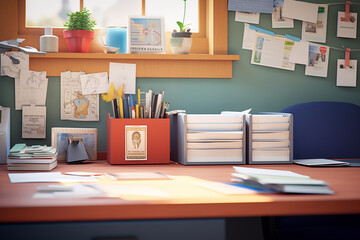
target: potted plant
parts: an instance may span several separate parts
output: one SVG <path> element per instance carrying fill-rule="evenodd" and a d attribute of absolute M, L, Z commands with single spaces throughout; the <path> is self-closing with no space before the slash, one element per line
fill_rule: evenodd
<path fill-rule="evenodd" d="M 91 19 L 91 14 L 85 7 L 84 9 L 76 12 L 71 13 L 67 13 L 69 20 L 63 25 L 68 28 L 63 31 L 63 35 L 66 41 L 68 48 L 69 52 L 78 52 L 85 53 L 89 52 L 91 42 L 94 37 L 94 32 L 93 28 L 97 23 Z"/>
<path fill-rule="evenodd" d="M 188 54 L 190 51 L 192 43 L 190 28 L 187 27 L 191 24 L 185 24 L 186 8 L 186 4 L 187 0 L 183 0 L 184 2 L 184 12 L 182 22 L 178 21 L 176 22 L 179 27 L 179 32 L 176 30 L 173 31 L 170 39 L 170 43 L 171 49 L 173 54 Z"/>

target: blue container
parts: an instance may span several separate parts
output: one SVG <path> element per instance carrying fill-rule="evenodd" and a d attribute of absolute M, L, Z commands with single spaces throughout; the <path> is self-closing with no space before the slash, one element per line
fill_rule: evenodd
<path fill-rule="evenodd" d="M 108 28 L 106 32 L 106 46 L 116 47 L 120 48 L 117 53 L 127 53 L 127 29 L 125 28 Z"/>

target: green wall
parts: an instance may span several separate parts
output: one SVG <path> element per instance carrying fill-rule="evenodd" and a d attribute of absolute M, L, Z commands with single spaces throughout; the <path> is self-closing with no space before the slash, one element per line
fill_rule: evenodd
<path fill-rule="evenodd" d="M 185 109 L 189 113 L 218 113 L 223 110 L 240 111 L 251 107 L 253 113 L 261 111 L 277 111 L 294 104 L 313 101 L 337 101 L 348 102 L 360 105 L 360 93 L 359 70 L 357 76 L 357 88 L 336 87 L 336 59 L 344 59 L 345 52 L 331 49 L 329 65 L 328 78 L 305 76 L 305 67 L 297 64 L 294 72 L 250 64 L 251 51 L 241 49 L 244 23 L 234 21 L 235 16 L 234 12 L 229 12 L 229 54 L 240 55 L 240 61 L 233 61 L 233 79 L 178 79 L 156 78 L 137 78 L 137 85 L 143 90 L 151 89 L 156 92 L 165 89 L 165 100 L 170 102 L 170 109 Z M 51 127 L 93 127 L 98 128 L 98 151 L 106 151 L 106 121 L 107 113 L 111 111 L 111 105 L 100 100 L 100 122 L 92 122 L 60 121 L 60 77 L 49 77 L 47 100 L 47 140 L 21 140 L 21 111 L 14 111 L 14 80 L 9 77 L 0 77 L 0 106 L 11 107 L 11 145 L 20 142 L 24 142 L 28 144 L 51 144 Z M 344 11 L 346 5 L 331 5 L 329 8 L 327 38 L 327 45 L 339 48 L 343 46 L 355 49 L 360 49 L 360 30 L 358 21 L 357 39 L 336 38 L 337 11 Z M 301 37 L 301 21 L 295 21 L 295 29 L 272 29 L 277 34 L 289 34 L 294 36 Z M 267 14 L 261 14 L 259 27 L 271 30 L 271 16 Z M 358 70 L 360 62 L 360 50 L 351 54 L 351 59 L 358 59 Z M 351 11 L 360 14 L 360 5 L 351 5 Z M 339 2 L 345 1 L 326 1 L 308 1 L 316 3 Z"/>

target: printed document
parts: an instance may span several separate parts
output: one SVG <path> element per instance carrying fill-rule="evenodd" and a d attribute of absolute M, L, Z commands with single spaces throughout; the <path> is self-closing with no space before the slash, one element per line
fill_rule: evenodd
<path fill-rule="evenodd" d="M 325 43 L 326 41 L 327 23 L 328 9 L 328 5 L 318 5 L 318 12 L 317 23 L 307 22 L 303 21 L 302 24 L 302 40 Z"/>
<path fill-rule="evenodd" d="M 244 25 L 243 41 L 242 48 L 245 49 L 249 50 L 253 50 L 255 44 L 256 38 L 256 34 L 257 34 L 256 30 L 252 29 L 250 29 L 250 25 L 246 23 Z"/>
<path fill-rule="evenodd" d="M 286 38 L 270 36 L 258 33 L 257 33 L 256 37 L 256 41 L 252 53 L 251 64 L 261 65 L 271 67 L 294 71 L 295 67 L 294 63 L 289 62 L 289 58 L 292 48 L 295 42 Z"/>
<path fill-rule="evenodd" d="M 326 46 L 318 45 L 310 42 L 309 47 L 309 56 L 308 63 L 305 69 L 305 75 L 315 76 L 322 77 L 327 77 L 328 67 L 329 54 L 330 48 Z"/>
<path fill-rule="evenodd" d="M 236 11 L 235 16 L 235 21 L 242 22 L 250 23 L 255 24 L 259 24 L 260 18 L 260 13 L 248 12 L 242 12 Z"/>
<path fill-rule="evenodd" d="M 67 71 L 61 73 L 61 120 L 87 121 L 99 121 L 99 94 L 84 95 L 81 93 L 81 89 L 80 76 L 86 74 L 83 72 L 73 72 Z"/>
<path fill-rule="evenodd" d="M 343 18 L 345 18 L 345 12 L 338 12 L 337 32 L 337 37 L 348 38 L 356 38 L 357 30 L 357 13 L 350 13 L 349 21 L 347 21 Z"/>
<path fill-rule="evenodd" d="M 339 86 L 352 87 L 356 87 L 357 67 L 357 60 L 350 60 L 350 65 L 349 67 L 345 67 L 345 60 L 343 59 L 338 59 L 337 62 L 337 81 L 336 85 Z"/>
<path fill-rule="evenodd" d="M 45 139 L 46 137 L 46 106 L 36 106 L 32 105 L 30 106 L 23 106 L 22 113 L 22 138 L 32 138 Z"/>

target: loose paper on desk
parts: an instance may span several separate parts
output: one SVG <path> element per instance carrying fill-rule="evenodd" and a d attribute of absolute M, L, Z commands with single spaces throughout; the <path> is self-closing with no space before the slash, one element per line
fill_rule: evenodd
<path fill-rule="evenodd" d="M 45 139 L 46 137 L 46 106 L 38 106 L 32 105 L 30 106 L 23 106 L 22 111 L 22 138 L 34 138 Z"/>
<path fill-rule="evenodd" d="M 18 64 L 14 64 L 10 58 L 3 53 L 2 55 L 1 53 L 1 76 L 5 76 L 6 75 L 10 77 L 19 79 L 20 77 L 20 70 L 29 70 L 29 55 L 22 52 L 12 51 L 14 52 L 8 52 L 5 54 L 9 54 L 18 59 L 21 62 Z"/>
<path fill-rule="evenodd" d="M 317 4 L 309 3 L 301 1 L 288 0 L 284 0 L 283 11 L 282 13 L 284 17 L 315 23 L 317 22 L 318 9 L 318 5 Z"/>
<path fill-rule="evenodd" d="M 350 14 L 349 21 L 345 21 L 345 12 L 338 12 L 337 32 L 337 37 L 348 38 L 356 38 L 357 30 L 357 13 L 348 13 Z"/>
<path fill-rule="evenodd" d="M 328 10 L 328 5 L 318 5 L 318 12 L 317 23 L 307 22 L 303 21 L 302 24 L 302 40 L 325 43 L 326 41 L 327 24 Z"/>
<path fill-rule="evenodd" d="M 261 65 L 271 67 L 294 71 L 295 67 L 295 64 L 289 62 L 289 58 L 292 48 L 295 42 L 286 38 L 270 36 L 258 33 L 257 33 L 256 37 L 256 41 L 252 53 L 251 64 Z"/>
<path fill-rule="evenodd" d="M 338 59 L 337 62 L 337 81 L 336 86 L 355 87 L 356 87 L 357 66 L 357 60 L 350 60 L 350 65 L 349 67 L 345 67 L 345 60 L 343 59 Z"/>
<path fill-rule="evenodd" d="M 255 1 L 251 0 L 229 0 L 228 3 L 228 10 L 231 11 L 251 12 L 266 13 L 272 13 L 273 4 L 273 0 L 259 0 Z"/>
<path fill-rule="evenodd" d="M 94 185 L 76 184 L 72 186 L 72 191 L 64 191 L 44 192 L 36 192 L 32 197 L 37 199 L 38 198 L 64 198 L 68 197 L 73 198 L 80 198 L 101 197 L 106 197 L 105 193 L 99 189 L 97 189 Z"/>
<path fill-rule="evenodd" d="M 46 71 L 39 72 L 27 70 L 20 70 L 20 79 L 15 78 L 15 110 L 21 110 L 23 105 L 35 104 L 36 105 L 46 105 L 46 98 L 47 94 L 48 80 L 46 77 Z"/>
<path fill-rule="evenodd" d="M 86 74 L 83 72 L 73 72 L 68 71 L 64 72 L 61 72 L 61 120 L 87 121 L 99 121 L 99 94 L 83 95 L 81 93 L 81 89 L 80 76 Z"/>
<path fill-rule="evenodd" d="M 98 181 L 96 177 L 92 176 L 80 176 L 82 177 L 76 176 L 64 175 L 59 172 L 48 172 L 44 173 L 9 173 L 8 175 L 11 182 L 12 183 L 19 183 L 40 182 L 94 182 Z"/>
<path fill-rule="evenodd" d="M 309 58 L 308 63 L 305 69 L 305 75 L 323 77 L 327 78 L 328 64 L 330 47 L 319 45 L 318 44 L 310 43 L 309 46 Z"/>
<path fill-rule="evenodd" d="M 282 13 L 283 12 L 283 8 L 284 0 L 274 0 L 273 4 L 272 21 L 272 28 L 294 28 L 294 20 L 289 18 L 284 17 Z"/>
<path fill-rule="evenodd" d="M 106 93 L 107 92 L 109 87 L 108 82 L 108 77 L 107 72 L 100 72 L 102 73 L 98 73 L 90 74 L 80 75 L 81 86 L 83 95 L 96 94 Z"/>
<path fill-rule="evenodd" d="M 235 16 L 235 21 L 242 22 L 250 23 L 255 24 L 259 24 L 260 18 L 260 13 L 250 12 L 242 12 L 236 11 Z"/>
<path fill-rule="evenodd" d="M 295 41 L 291 53 L 290 52 L 289 62 L 294 63 L 306 65 L 308 64 L 309 56 L 309 42 L 305 41 Z"/>
<path fill-rule="evenodd" d="M 125 94 L 135 94 L 136 92 L 136 64 L 130 64 L 118 63 L 110 62 L 109 73 L 109 86 L 113 81 L 116 89 L 117 89 L 124 84 L 125 84 Z"/>

